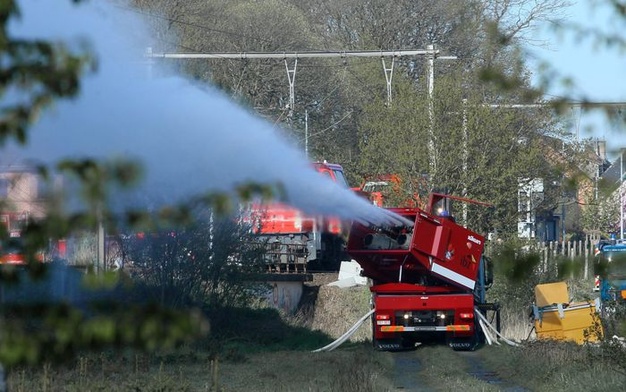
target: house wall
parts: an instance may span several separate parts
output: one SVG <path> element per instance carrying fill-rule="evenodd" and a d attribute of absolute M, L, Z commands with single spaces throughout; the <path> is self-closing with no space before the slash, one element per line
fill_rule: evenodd
<path fill-rule="evenodd" d="M 46 213 L 42 192 L 43 181 L 37 173 L 32 170 L 26 169 L 22 169 L 0 170 L 0 201 L 3 203 L 1 209 L 5 212 L 25 213 L 34 218 L 43 218 Z"/>

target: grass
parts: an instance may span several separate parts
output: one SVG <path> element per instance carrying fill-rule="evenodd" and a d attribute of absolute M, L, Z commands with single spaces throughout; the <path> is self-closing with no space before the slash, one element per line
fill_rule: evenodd
<path fill-rule="evenodd" d="M 318 353 L 310 352 L 329 343 L 335 339 L 323 330 L 306 327 L 306 323 L 329 327 L 332 320 L 325 317 L 322 322 L 307 319 L 301 314 L 290 316 L 271 308 L 225 308 L 208 311 L 212 334 L 204 339 L 176 349 L 143 354 L 132 351 L 111 351 L 83 354 L 71 362 L 63 364 L 47 364 L 34 368 L 15 368 L 8 374 L 9 390 L 14 391 L 271 391 L 389 391 L 393 382 L 389 377 L 393 364 L 388 353 L 379 353 L 372 350 L 371 343 L 358 342 L 346 343 L 338 351 Z M 353 295 L 362 298 L 364 293 L 352 291 L 342 301 L 340 292 L 332 291 L 334 311 L 340 312 L 345 301 L 354 302 Z M 353 323 L 351 314 L 345 314 L 340 323 Z"/>
<path fill-rule="evenodd" d="M 472 374 L 472 359 L 466 356 L 475 354 L 473 353 L 464 353 L 456 352 L 444 345 L 434 345 L 432 346 L 419 347 L 416 351 L 417 357 L 422 365 L 419 375 L 419 379 L 426 384 L 430 390 L 437 391 L 453 391 L 457 390 L 466 391 L 500 391 L 501 389 L 499 385 L 480 379 Z"/>
<path fill-rule="evenodd" d="M 578 345 L 574 343 L 545 340 L 527 341 L 519 347 L 503 346 L 485 346 L 474 352 L 455 352 L 444 346 L 429 346 L 417 348 L 416 354 L 422 365 L 419 380 L 426 383 L 429 389 L 436 391 L 460 390 L 471 391 L 498 391 L 516 387 L 520 389 L 535 391 L 580 391 L 584 390 L 607 391 L 621 391 L 626 383 L 626 347 L 604 342 L 598 345 Z"/>
<path fill-rule="evenodd" d="M 13 369 L 8 376 L 9 391 L 259 391 L 342 391 L 346 392 L 369 391 L 390 391 L 395 389 L 394 360 L 403 353 L 383 353 L 374 351 L 368 343 L 351 343 L 329 353 L 312 353 L 307 350 L 286 349 L 246 351 L 244 346 L 231 342 L 224 345 L 220 354 L 216 356 L 213 349 L 187 346 L 172 351 L 141 354 L 130 352 L 107 352 L 82 355 L 72 362 L 61 366 L 48 364 L 32 369 Z M 618 365 L 610 366 L 612 360 L 620 358 L 618 353 L 612 353 L 600 347 L 586 347 L 573 344 L 544 341 L 525 343 L 521 348 L 502 346 L 486 346 L 473 353 L 458 353 L 443 345 L 424 346 L 406 354 L 419 360 L 419 374 L 405 376 L 432 391 L 462 390 L 469 391 L 497 391 L 508 385 L 521 386 L 529 390 L 569 391 L 574 390 L 619 390 L 626 381 L 626 377 Z M 496 379 L 484 380 L 480 378 L 481 369 L 474 366 L 480 362 L 497 374 Z"/>
<path fill-rule="evenodd" d="M 363 344 L 354 344 L 339 350 L 327 353 L 313 353 L 306 351 L 291 351 L 257 352 L 235 360 L 211 358 L 211 353 L 185 350 L 167 353 L 157 353 L 153 355 L 126 353 L 95 354 L 82 356 L 68 366 L 53 366 L 48 364 L 36 369 L 16 369 L 9 374 L 9 390 L 14 391 L 209 391 L 359 391 L 384 391 L 390 389 L 391 381 L 384 374 L 389 374 L 392 364 L 387 353 L 377 353 L 372 351 L 370 346 Z"/>
<path fill-rule="evenodd" d="M 480 355 L 488 366 L 504 377 L 531 390 L 569 391 L 578 390 L 591 390 L 602 391 L 621 390 L 626 383 L 626 374 L 623 367 L 623 362 L 626 357 L 626 349 L 617 350 L 612 352 L 602 345 L 594 346 L 583 346 L 571 343 L 543 340 L 526 343 L 518 348 L 508 346 L 488 347 L 480 351 Z"/>
<path fill-rule="evenodd" d="M 534 338 L 535 336 L 533 329 L 533 326 L 526 310 L 509 309 L 505 308 L 501 314 L 501 333 L 507 338 L 516 341 L 521 341 Z"/>
<path fill-rule="evenodd" d="M 269 308 L 240 308 L 214 309 L 209 313 L 211 336 L 174 350 L 153 352 L 149 354 L 130 351 L 110 351 L 82 354 L 70 362 L 62 364 L 46 364 L 33 368 L 13 368 L 8 375 L 9 391 L 177 391 L 339 391 L 346 392 L 395 391 L 400 376 L 410 385 L 424 386 L 433 391 L 463 390 L 468 391 L 497 391 L 509 386 L 517 386 L 532 390 L 619 390 L 626 382 L 626 349 L 605 344 L 592 347 L 546 341 L 527 342 L 518 348 L 503 346 L 486 346 L 473 353 L 457 353 L 444 345 L 422 346 L 412 353 L 380 353 L 371 348 L 369 323 L 365 323 L 355 338 L 331 353 L 311 353 L 314 349 L 324 346 L 343 333 L 370 308 L 368 288 L 341 289 L 314 284 L 305 289 L 306 300 L 300 312 L 291 316 Z M 524 290 L 508 291 L 510 301 L 503 302 L 502 322 L 505 336 L 519 340 L 527 339 L 531 327 Z M 418 373 L 403 374 L 401 361 L 403 354 L 419 362 Z M 491 372 L 496 372 L 492 379 L 480 376 Z M 508 293 L 504 286 L 500 293 Z"/>
<path fill-rule="evenodd" d="M 594 345 L 580 345 L 570 342 L 560 342 L 548 340 L 536 340 L 529 315 L 531 305 L 534 300 L 534 284 L 539 283 L 539 279 L 529 279 L 528 281 L 512 283 L 500 280 L 494 291 L 488 294 L 495 295 L 502 304 L 502 327 L 504 336 L 523 343 L 521 347 L 499 346 L 486 346 L 478 352 L 487 367 L 495 371 L 500 377 L 529 390 L 570 391 L 575 390 L 621 390 L 626 383 L 626 347 L 611 345 L 607 341 Z M 595 294 L 591 291 L 593 283 L 591 279 L 568 279 L 567 283 L 570 297 L 574 302 L 594 299 Z M 605 324 L 605 330 L 611 336 L 613 328 L 607 328 Z M 547 282 L 553 282 L 562 280 L 555 277 Z M 618 317 L 623 321 L 623 313 Z"/>
<path fill-rule="evenodd" d="M 300 309 L 295 315 L 288 317 L 290 323 L 312 330 L 322 332 L 334 339 L 340 337 L 358 320 L 371 309 L 370 301 L 371 295 L 368 287 L 358 286 L 345 289 L 324 285 L 337 279 L 337 274 L 325 274 L 329 276 L 317 276 L 311 284 L 305 283 L 303 298 Z M 363 342 L 371 340 L 371 324 L 366 321 L 349 340 L 353 342 Z"/>

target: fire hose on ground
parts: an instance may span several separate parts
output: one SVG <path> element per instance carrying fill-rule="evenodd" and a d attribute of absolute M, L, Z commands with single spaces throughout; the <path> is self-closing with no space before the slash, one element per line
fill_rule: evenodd
<path fill-rule="evenodd" d="M 504 337 L 486 318 L 476 307 L 475 309 L 475 313 L 478 317 L 479 324 L 486 340 L 487 344 L 492 345 L 492 343 L 501 344 L 494 335 L 501 338 L 504 342 L 512 346 L 519 346 L 519 344 L 511 340 Z M 314 352 L 318 352 L 331 351 L 338 347 L 351 337 L 366 320 L 374 313 L 375 309 L 372 309 L 354 324 L 347 332 L 331 343 L 321 348 L 311 351 Z"/>
<path fill-rule="evenodd" d="M 312 351 L 314 352 L 331 351 L 339 346 L 351 337 L 366 320 L 374 313 L 375 309 L 372 309 L 367 313 L 352 326 L 349 330 L 336 340 L 328 345 L 318 349 Z"/>
<path fill-rule="evenodd" d="M 504 337 L 492 324 L 488 322 L 487 318 L 478 310 L 480 309 L 475 308 L 475 313 L 478 317 L 479 323 L 484 334 L 487 342 L 490 346 L 492 341 L 499 345 L 499 341 L 492 335 L 492 333 L 496 335 L 502 339 L 506 343 L 512 346 L 519 346 L 519 344 L 511 340 Z"/>

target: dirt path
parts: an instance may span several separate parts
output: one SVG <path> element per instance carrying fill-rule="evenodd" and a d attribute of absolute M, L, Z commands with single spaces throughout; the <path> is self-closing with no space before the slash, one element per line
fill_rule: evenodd
<path fill-rule="evenodd" d="M 414 351 L 409 351 L 403 352 L 394 353 L 394 391 L 421 392 L 431 392 L 432 390 L 424 386 L 423 380 L 421 382 L 419 373 L 423 368 L 420 360 Z"/>
<path fill-rule="evenodd" d="M 497 373 L 488 369 L 483 361 L 477 352 L 457 352 L 455 353 L 465 358 L 469 366 L 468 374 L 472 375 L 474 377 L 491 385 L 498 387 L 500 390 L 508 392 L 530 392 L 529 390 L 520 386 L 512 385 L 505 380 L 499 377 Z"/>
<path fill-rule="evenodd" d="M 394 370 L 393 379 L 394 387 L 391 391 L 430 392 L 446 390 L 429 385 L 437 385 L 441 382 L 449 386 L 465 385 L 465 391 L 471 391 L 496 390 L 510 392 L 530 392 L 521 386 L 514 385 L 503 379 L 496 373 L 488 369 L 478 352 L 455 352 L 446 347 L 441 347 L 441 350 L 451 350 L 445 354 L 460 358 L 461 363 L 465 363 L 466 372 L 456 376 L 446 375 L 446 380 L 439 380 L 434 375 L 430 378 L 422 372 L 428 367 L 429 359 L 424 357 L 424 352 L 420 352 L 419 346 L 415 351 L 397 352 L 392 354 L 394 361 Z M 450 384 L 450 377 L 455 377 L 455 382 Z"/>

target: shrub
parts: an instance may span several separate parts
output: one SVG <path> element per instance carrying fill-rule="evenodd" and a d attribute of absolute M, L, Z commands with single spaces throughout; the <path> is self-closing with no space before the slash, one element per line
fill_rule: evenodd
<path fill-rule="evenodd" d="M 122 242 L 124 252 L 131 265 L 130 271 L 143 288 L 144 294 L 163 305 L 182 307 L 194 304 L 211 308 L 240 305 L 246 303 L 252 292 L 250 288 L 254 285 L 246 275 L 262 262 L 262 251 L 250 241 L 250 232 L 248 227 L 235 217 L 214 217 L 209 209 L 200 209 L 195 212 L 192 222 L 184 226 L 143 234 L 136 234 L 126 237 Z"/>

